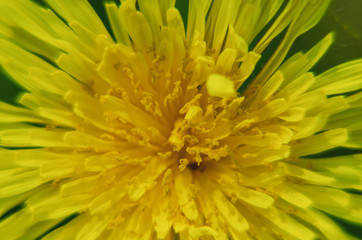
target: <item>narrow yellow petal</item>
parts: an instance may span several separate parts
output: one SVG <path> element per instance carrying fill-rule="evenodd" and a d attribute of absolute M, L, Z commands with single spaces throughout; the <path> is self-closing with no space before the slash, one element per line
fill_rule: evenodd
<path fill-rule="evenodd" d="M 289 176 L 305 180 L 308 183 L 318 184 L 323 185 L 327 185 L 332 182 L 333 182 L 334 178 L 324 176 L 315 172 L 291 164 L 279 162 L 278 164 L 285 173 L 288 177 Z"/>
<path fill-rule="evenodd" d="M 0 122 L 26 122 L 39 123 L 43 123 L 47 121 L 45 120 L 40 117 L 35 115 L 34 113 L 27 109 L 23 108 L 16 107 L 6 103 L 2 102 L 0 102 Z"/>
<path fill-rule="evenodd" d="M 296 132 L 293 137 L 293 139 L 299 139 L 306 138 L 314 134 L 320 130 L 324 127 L 327 121 L 328 115 L 323 113 L 321 113 L 314 117 L 305 118 L 298 123 L 296 123 L 296 128 L 292 125 L 288 126 L 292 129 L 296 131 Z"/>
<path fill-rule="evenodd" d="M 65 134 L 61 132 L 57 132 L 49 131 L 44 129 L 32 128 L 27 129 L 5 130 L 0 132 L 0 145 L 10 147 L 20 147 L 43 146 L 51 147 L 60 146 L 70 146 L 63 141 L 63 134 Z"/>
<path fill-rule="evenodd" d="M 0 227 L 0 235 L 8 239 L 16 239 L 20 237 L 26 232 L 27 228 L 31 226 L 34 222 L 32 219 L 31 212 L 27 209 L 23 209 L 18 212 L 7 218 L 3 221 L 1 222 Z"/>
<path fill-rule="evenodd" d="M 124 29 L 126 29 L 124 21 L 121 17 L 120 11 L 118 7 L 113 3 L 106 3 L 106 7 L 107 15 L 110 21 L 112 28 L 112 30 L 118 42 L 128 46 L 130 45 L 130 42 L 129 37 L 127 31 Z"/>
<path fill-rule="evenodd" d="M 357 60 L 348 62 L 335 67 L 325 72 L 317 77 L 315 83 L 312 87 L 312 89 L 321 90 L 327 95 L 338 94 L 358 90 L 362 88 L 362 80 L 360 76 L 362 75 L 362 59 Z"/>
<path fill-rule="evenodd" d="M 145 192 L 150 188 L 151 188 L 157 178 L 166 170 L 170 163 L 166 162 L 159 162 L 158 163 L 157 158 L 152 160 L 140 174 L 136 176 L 129 188 L 129 189 L 128 193 L 131 200 L 135 201 L 142 197 Z"/>
<path fill-rule="evenodd" d="M 339 128 L 328 131 L 309 137 L 294 145 L 291 150 L 291 154 L 294 156 L 301 156 L 318 153 L 332 148 L 338 146 L 340 146 L 345 143 L 348 139 L 348 134 L 347 129 Z"/>
<path fill-rule="evenodd" d="M 35 188 L 45 182 L 44 180 L 40 178 L 38 170 L 28 171 L 30 170 L 26 171 L 22 172 L 24 173 L 19 173 L 12 176 L 9 176 L 7 180 L 1 182 L 1 186 L 0 195 L 2 197 L 7 197 L 12 196 L 23 193 L 30 190 Z"/>
<path fill-rule="evenodd" d="M 188 19 L 187 30 L 186 39 L 187 37 L 187 42 L 190 43 L 195 37 L 201 40 L 203 40 L 205 35 L 205 29 L 206 23 L 205 19 L 210 6 L 212 1 L 210 0 L 204 0 L 200 1 L 189 1 Z M 210 16 L 214 16 L 211 13 Z"/>
<path fill-rule="evenodd" d="M 206 83 L 207 89 L 210 96 L 219 97 L 224 97 L 222 98 L 229 97 L 236 97 L 236 92 L 234 88 L 234 82 L 225 77 L 221 75 L 215 74 L 211 75 L 210 75 Z"/>
<path fill-rule="evenodd" d="M 280 187 L 280 191 L 278 196 L 282 197 L 281 198 L 294 205 L 301 208 L 307 208 L 313 204 L 313 203 L 309 198 L 293 188 L 293 185 L 283 184 L 284 185 Z"/>
<path fill-rule="evenodd" d="M 291 23 L 285 36 L 281 43 L 279 44 L 278 48 L 274 53 L 262 70 L 255 79 L 251 87 L 255 84 L 263 84 L 268 78 L 279 66 L 282 62 L 291 46 L 297 37 L 301 34 L 308 30 L 316 24 L 320 19 L 326 10 L 330 0 L 322 0 L 324 1 L 312 2 L 314 1 L 298 2 L 289 2 L 285 9 L 269 30 L 272 29 L 275 24 L 280 32 L 289 22 L 282 18 L 286 17 L 290 19 Z M 263 36 L 270 41 L 273 39 L 268 39 L 268 32 Z M 278 21 L 281 21 L 283 25 L 279 26 L 276 25 Z M 258 44 L 255 48 L 259 48 Z M 263 47 L 261 50 L 264 51 Z M 263 41 L 261 40 L 259 43 Z"/>
<path fill-rule="evenodd" d="M 185 39 L 185 29 L 180 12 L 175 8 L 171 8 L 167 10 L 167 23 L 170 28 L 174 29 L 177 34 L 177 35 L 181 36 L 184 41 Z"/>
<path fill-rule="evenodd" d="M 185 169 L 185 170 L 179 173 L 176 173 L 175 178 L 175 187 L 178 200 L 178 202 L 182 211 L 185 215 L 186 217 L 192 221 L 195 220 L 198 216 L 198 210 L 195 203 L 194 198 L 194 193 L 192 193 L 192 177 L 191 173 L 189 169 Z"/>
<path fill-rule="evenodd" d="M 272 223 L 273 224 L 277 226 L 281 231 L 285 233 L 293 239 L 301 239 L 305 240 L 309 239 L 310 240 L 315 239 L 315 233 L 310 229 L 283 211 L 279 210 L 275 218 L 270 219 Z"/>
<path fill-rule="evenodd" d="M 213 193 L 213 199 L 217 208 L 218 208 L 220 213 L 230 225 L 237 233 L 242 235 L 249 227 L 249 225 L 245 218 L 242 215 L 236 208 L 224 195 L 221 191 L 218 190 Z"/>
<path fill-rule="evenodd" d="M 88 1 L 84 0 L 79 0 L 81 1 L 74 2 L 70 0 L 48 0 L 46 1 L 49 5 L 53 9 L 68 22 L 76 21 L 80 23 L 85 26 L 89 27 L 90 30 L 96 34 L 104 34 L 108 35 L 108 33 L 102 22 L 96 13 L 91 6 Z M 70 5 L 72 5 L 72 9 L 69 8 Z"/>
<path fill-rule="evenodd" d="M 284 97 L 287 101 L 288 102 L 293 100 L 300 95 L 309 89 L 310 87 L 314 82 L 314 77 L 312 73 L 305 73 L 290 83 L 279 91 L 275 96 L 275 97 L 279 98 Z"/>

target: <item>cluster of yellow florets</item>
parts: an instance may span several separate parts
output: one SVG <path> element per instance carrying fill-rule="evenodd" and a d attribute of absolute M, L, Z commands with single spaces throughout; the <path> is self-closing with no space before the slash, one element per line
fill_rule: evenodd
<path fill-rule="evenodd" d="M 345 239 L 346 235 L 324 212 L 361 224 L 362 196 L 344 192 L 344 188 L 361 189 L 361 155 L 313 159 L 311 155 L 339 146 L 361 148 L 361 125 L 356 117 L 362 113 L 362 93 L 340 95 L 362 89 L 362 60 L 342 64 L 316 77 L 310 70 L 333 42 L 333 34 L 329 34 L 306 53 L 298 53 L 283 61 L 294 40 L 317 23 L 327 8 L 329 1 L 251 1 L 194 0 L 189 3 L 188 24 L 185 28 L 179 11 L 174 7 L 175 1 L 159 0 L 138 0 L 125 0 L 118 6 L 112 2 L 105 5 L 113 33 L 113 39 L 86 0 L 48 0 L 45 9 L 29 1 L 14 0 L 0 3 L 0 63 L 13 78 L 28 91 L 20 99 L 21 107 L 0 103 L 0 201 L 0 214 L 9 215 L 0 222 L 0 235 L 8 239 L 34 239 L 40 236 L 46 239 L 178 239 L 182 240 L 197 239 Z M 255 78 L 250 77 L 269 43 L 285 29 L 285 35 L 278 48 Z M 250 44 L 270 21 L 270 26 L 251 49 Z M 22 203 L 20 210 L 10 210 Z M 237 91 L 242 85 L 245 91 Z"/>

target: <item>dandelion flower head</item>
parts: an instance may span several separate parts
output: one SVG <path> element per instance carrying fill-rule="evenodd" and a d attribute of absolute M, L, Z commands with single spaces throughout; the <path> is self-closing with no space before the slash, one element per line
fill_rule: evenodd
<path fill-rule="evenodd" d="M 333 32 L 327 35 L 306 52 L 299 52 L 286 59 L 287 54 L 296 38 L 313 27 L 324 14 L 329 4 L 329 0 L 242 0 L 190 0 L 186 27 L 173 0 L 123 0 L 119 3 L 106 3 L 105 8 L 111 28 L 107 30 L 87 0 L 45 0 L 42 6 L 30 0 L 0 1 L 0 65 L 24 90 L 17 106 L 0 101 L 0 216 L 0 235 L 6 239 L 111 239 L 213 239 L 218 240 L 237 239 L 346 239 L 350 237 L 329 216 L 334 216 L 355 223 L 362 223 L 362 196 L 345 190 L 362 190 L 362 154 L 318 158 L 314 155 L 339 146 L 357 149 L 362 149 L 362 92 L 362 60 L 358 59 L 334 67 L 317 76 L 311 70 L 335 39 Z M 263 67 L 257 67 L 265 51 L 274 39 L 282 34 L 283 38 Z"/>

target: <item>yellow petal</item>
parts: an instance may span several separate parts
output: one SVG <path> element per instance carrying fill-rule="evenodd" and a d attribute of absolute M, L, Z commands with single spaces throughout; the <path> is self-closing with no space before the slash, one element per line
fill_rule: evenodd
<path fill-rule="evenodd" d="M 210 96 L 217 97 L 227 98 L 230 97 L 236 97 L 236 94 L 233 81 L 221 75 L 215 74 L 211 74 L 213 75 L 210 75 L 206 83 L 207 89 Z"/>

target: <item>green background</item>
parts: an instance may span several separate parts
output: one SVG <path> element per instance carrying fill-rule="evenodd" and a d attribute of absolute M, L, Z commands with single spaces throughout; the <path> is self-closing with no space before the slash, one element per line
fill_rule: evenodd
<path fill-rule="evenodd" d="M 333 66 L 350 60 L 362 57 L 362 0 L 333 0 L 326 14 L 316 27 L 315 27 L 297 39 L 288 55 L 301 51 L 305 51 L 309 49 L 329 32 L 336 32 L 336 39 L 326 55 L 321 60 L 312 70 L 316 73 L 320 73 Z M 16 104 L 17 97 L 22 90 L 19 86 L 10 79 L 0 66 L 0 100 L 7 102 Z M 344 229 L 354 235 L 358 238 L 362 239 L 362 227 L 334 218 Z M 102 0 L 88 0 L 109 30 L 109 24 L 104 9 Z M 188 1 L 180 0 L 176 2 L 176 6 L 180 11 L 185 22 L 187 17 Z M 340 148 L 326 153 L 329 155 L 339 155 L 362 151 L 354 151 Z M 262 61 L 266 61 L 274 49 L 272 45 L 263 55 Z M 43 0 L 34 0 L 41 4 Z M 278 45 L 278 39 L 272 43 Z"/>

